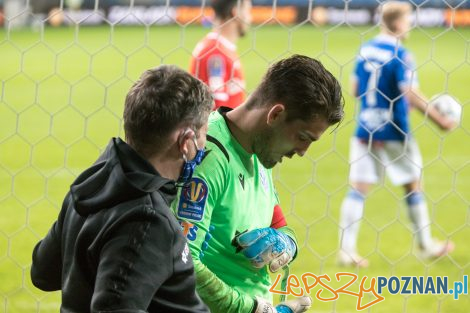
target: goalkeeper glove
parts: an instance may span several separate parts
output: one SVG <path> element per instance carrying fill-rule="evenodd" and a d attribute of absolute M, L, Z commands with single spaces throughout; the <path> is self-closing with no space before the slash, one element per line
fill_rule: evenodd
<path fill-rule="evenodd" d="M 293 240 L 288 236 L 282 232 L 270 227 L 257 229 L 239 235 L 236 238 L 236 243 L 241 251 L 251 262 L 254 267 L 260 268 L 268 264 L 271 272 L 275 272 L 289 263 L 295 255 L 297 249 Z"/>
<path fill-rule="evenodd" d="M 255 301 L 255 306 L 252 313 L 300 313 L 305 312 L 311 307 L 312 301 L 310 297 L 306 296 L 302 296 L 294 299 L 283 302 L 274 307 L 271 303 L 264 299 L 257 297 Z"/>

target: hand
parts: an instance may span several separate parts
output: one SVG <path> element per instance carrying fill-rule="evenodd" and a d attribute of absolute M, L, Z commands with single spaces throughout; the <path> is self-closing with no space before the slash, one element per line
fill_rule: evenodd
<path fill-rule="evenodd" d="M 441 129 L 445 131 L 449 131 L 453 129 L 458 126 L 458 124 L 457 122 L 446 117 L 442 117 L 439 121 L 438 125 Z"/>
<path fill-rule="evenodd" d="M 449 131 L 453 129 L 458 126 L 458 122 L 453 120 L 449 118 L 445 115 L 440 112 L 437 108 L 431 105 L 428 105 L 427 108 L 426 112 L 428 116 L 441 130 L 445 131 Z"/>
<path fill-rule="evenodd" d="M 292 259 L 296 252 L 296 246 L 293 240 L 288 236 L 282 232 L 270 227 L 266 228 L 256 229 L 239 235 L 236 239 L 237 243 L 241 249 L 241 251 L 251 262 L 254 267 L 260 268 L 268 264 L 271 272 L 275 272 L 289 263 Z"/>
<path fill-rule="evenodd" d="M 307 296 L 304 296 L 283 302 L 279 304 L 275 307 L 265 299 L 259 298 L 257 296 L 255 303 L 256 307 L 253 313 L 300 313 L 305 312 L 311 307 L 312 303 L 312 299 Z"/>

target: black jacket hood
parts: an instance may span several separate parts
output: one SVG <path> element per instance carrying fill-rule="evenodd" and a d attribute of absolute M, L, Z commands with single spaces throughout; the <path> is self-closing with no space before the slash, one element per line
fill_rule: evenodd
<path fill-rule="evenodd" d="M 176 187 L 174 181 L 161 177 L 153 166 L 122 140 L 119 138 L 112 138 L 106 149 L 93 166 L 86 170 L 75 180 L 70 189 L 75 209 L 80 215 L 84 216 L 95 213 L 105 208 L 109 208 L 119 203 L 135 199 L 157 190 L 162 189 L 163 193 L 171 197 L 176 196 Z"/>

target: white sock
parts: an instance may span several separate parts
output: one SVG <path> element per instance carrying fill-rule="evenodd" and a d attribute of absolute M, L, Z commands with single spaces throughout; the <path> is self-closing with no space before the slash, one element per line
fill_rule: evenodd
<path fill-rule="evenodd" d="M 429 247 L 432 243 L 432 240 L 430 226 L 430 221 L 428 213 L 428 208 L 425 201 L 423 194 L 420 192 L 413 192 L 407 196 L 406 199 L 410 219 L 413 224 L 414 229 L 419 246 L 423 248 Z"/>
<path fill-rule="evenodd" d="M 339 236 L 341 250 L 351 254 L 356 254 L 356 248 L 357 238 L 359 230 L 361 220 L 363 215 L 364 203 L 364 196 L 358 191 L 351 189 L 348 193 L 342 204 L 341 209 Z"/>

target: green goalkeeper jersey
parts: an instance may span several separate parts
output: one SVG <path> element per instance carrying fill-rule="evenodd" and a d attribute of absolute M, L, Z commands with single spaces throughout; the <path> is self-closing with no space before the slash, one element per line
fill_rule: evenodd
<path fill-rule="evenodd" d="M 256 156 L 245 151 L 230 132 L 223 115 L 219 112 L 212 112 L 209 121 L 208 140 L 206 146 L 206 155 L 202 163 L 196 167 L 192 180 L 187 186 L 183 188 L 173 204 L 173 209 L 182 226 L 189 243 L 197 274 L 200 262 L 225 283 L 243 294 L 250 295 L 253 299 L 256 295 L 272 301 L 272 296 L 268 291 L 271 285 L 271 280 L 266 266 L 260 269 L 254 268 L 242 253 L 236 253 L 236 249 L 231 243 L 237 233 L 258 228 L 270 227 L 273 217 L 273 207 L 279 203 L 272 178 L 271 171 L 263 167 Z M 202 298 L 206 301 L 202 292 L 200 292 Z"/>

